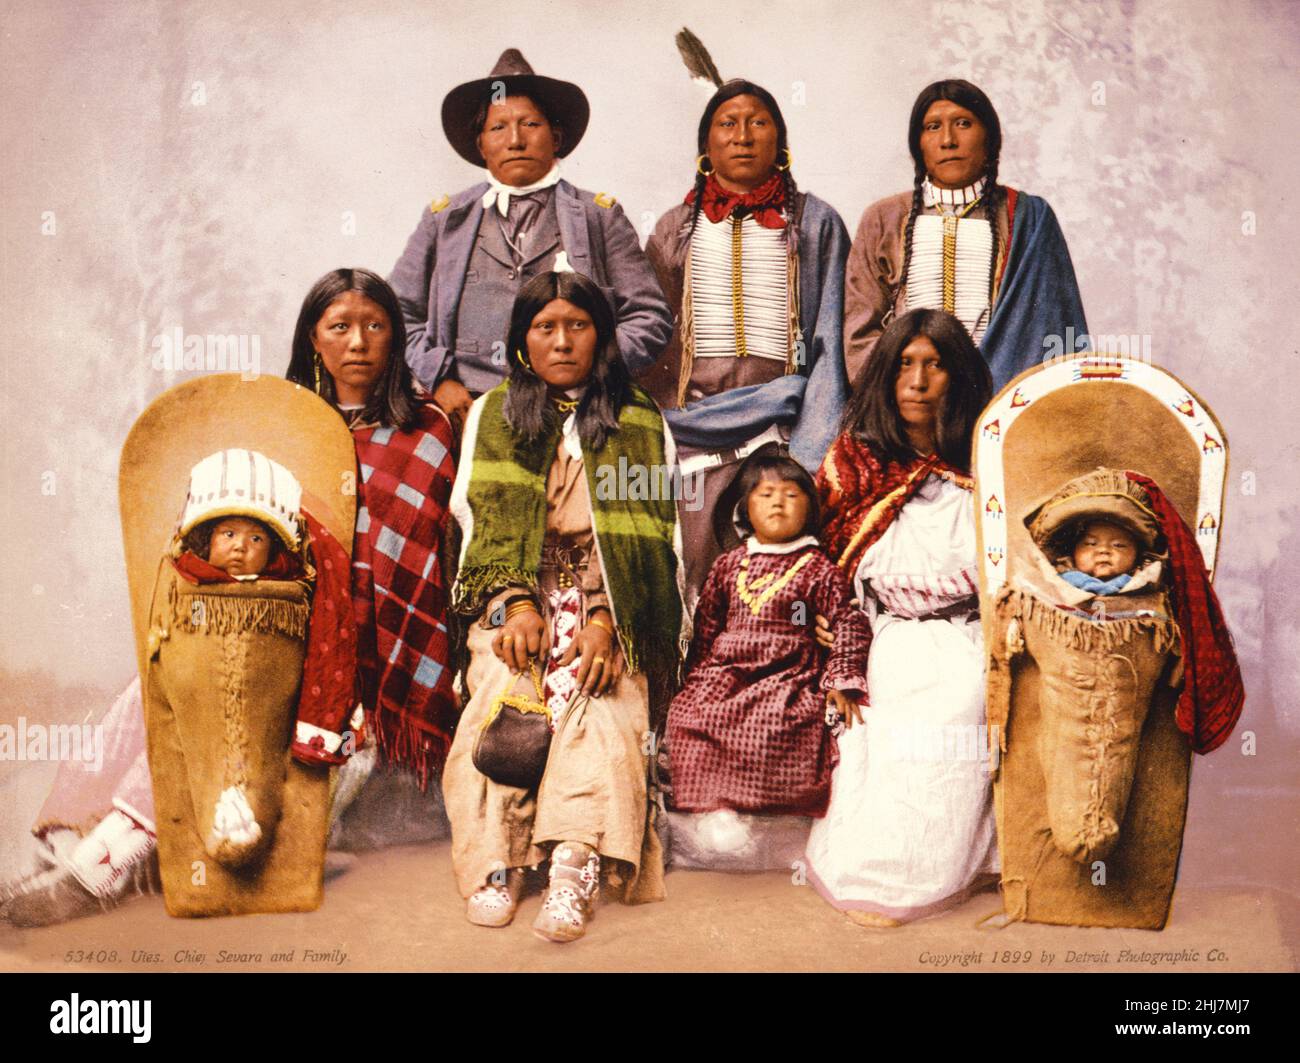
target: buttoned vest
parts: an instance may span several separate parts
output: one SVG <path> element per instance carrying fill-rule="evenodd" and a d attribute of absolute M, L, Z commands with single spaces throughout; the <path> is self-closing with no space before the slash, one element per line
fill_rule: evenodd
<path fill-rule="evenodd" d="M 538 273 L 551 270 L 562 246 L 553 188 L 524 246 L 524 261 L 520 267 L 515 266 L 510 248 L 503 234 L 495 204 L 484 211 L 471 255 L 457 312 L 455 352 L 453 366 L 454 375 L 475 396 L 490 390 L 506 377 L 513 352 L 506 350 L 506 340 L 513 303 L 520 288 Z"/>

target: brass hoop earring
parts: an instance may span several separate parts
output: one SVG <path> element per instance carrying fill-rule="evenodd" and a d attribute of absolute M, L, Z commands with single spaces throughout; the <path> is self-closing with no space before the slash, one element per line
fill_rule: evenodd
<path fill-rule="evenodd" d="M 521 349 L 516 348 L 516 356 L 517 360 L 524 370 L 529 373 L 535 375 L 535 371 L 526 359 Z"/>
<path fill-rule="evenodd" d="M 776 165 L 775 169 L 781 172 L 787 172 L 790 168 L 792 164 L 792 153 L 788 147 L 784 149 L 786 160 L 785 165 Z"/>
<path fill-rule="evenodd" d="M 703 170 L 703 162 L 708 158 L 708 154 L 701 154 L 697 159 L 696 169 L 699 174 L 706 177 L 714 173 L 714 168 L 710 160 L 709 164 L 710 168 L 707 170 Z"/>

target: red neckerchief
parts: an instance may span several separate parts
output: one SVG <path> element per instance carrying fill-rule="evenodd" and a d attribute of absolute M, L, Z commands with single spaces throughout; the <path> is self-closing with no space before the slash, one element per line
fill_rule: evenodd
<path fill-rule="evenodd" d="M 881 462 L 870 448 L 851 433 L 842 433 L 831 447 L 816 477 L 822 513 L 822 544 L 829 555 L 852 580 L 865 551 L 880 538 L 906 503 L 914 496 L 931 473 L 936 473 L 968 489 L 973 485 L 970 477 L 939 459 L 937 455 L 918 457 L 907 463 Z"/>
<path fill-rule="evenodd" d="M 760 225 L 770 229 L 785 228 L 786 222 L 783 212 L 786 202 L 786 186 L 781 173 L 775 171 L 770 178 L 750 192 L 741 194 L 729 191 L 721 186 L 712 172 L 708 175 L 703 194 L 701 209 L 712 223 L 717 224 L 735 212 L 742 217 L 751 213 Z M 686 195 L 685 203 L 694 205 L 695 200 L 695 188 Z"/>
<path fill-rule="evenodd" d="M 1187 735 L 1196 753 L 1207 753 L 1226 742 L 1244 707 L 1244 689 L 1240 669 L 1219 601 L 1213 589 L 1193 532 L 1157 485 L 1150 478 L 1128 470 L 1126 477 L 1146 489 L 1168 545 L 1172 605 L 1182 640 L 1184 684 L 1175 712 L 1176 725 Z"/>

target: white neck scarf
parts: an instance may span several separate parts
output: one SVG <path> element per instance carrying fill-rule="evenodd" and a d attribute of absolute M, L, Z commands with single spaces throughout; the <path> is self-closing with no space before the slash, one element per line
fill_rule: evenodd
<path fill-rule="evenodd" d="M 576 423 L 576 409 L 567 415 L 562 427 L 562 443 L 567 453 L 575 460 L 582 460 L 581 442 Z M 578 386 L 577 388 L 567 389 L 565 393 L 568 400 L 579 400 L 586 389 Z"/>
<path fill-rule="evenodd" d="M 806 535 L 787 542 L 766 544 L 759 542 L 756 536 L 749 536 L 746 542 L 747 554 L 789 554 L 806 547 L 819 545 L 818 539 L 811 535 Z"/>
<path fill-rule="evenodd" d="M 497 209 L 501 217 L 507 217 L 511 196 L 522 195 L 553 187 L 561 178 L 558 161 L 545 176 L 533 184 L 521 187 L 504 184 L 497 180 L 489 171 L 488 175 L 489 189 L 482 198 L 483 207 L 489 210 L 495 200 Z"/>

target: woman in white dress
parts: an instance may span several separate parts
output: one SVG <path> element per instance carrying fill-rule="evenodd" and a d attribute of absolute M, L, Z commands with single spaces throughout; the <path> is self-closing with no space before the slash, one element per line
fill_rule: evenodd
<path fill-rule="evenodd" d="M 976 581 L 975 517 L 969 468 L 971 432 L 992 391 L 989 371 L 960 321 L 938 310 L 917 310 L 902 315 L 887 328 L 855 387 L 838 437 L 818 474 L 826 549 L 851 579 L 872 626 L 867 699 L 858 717 L 846 720 L 828 815 L 813 826 L 807 851 L 811 882 L 828 901 L 864 926 L 891 926 L 933 914 L 959 903 L 997 868 Z"/>

